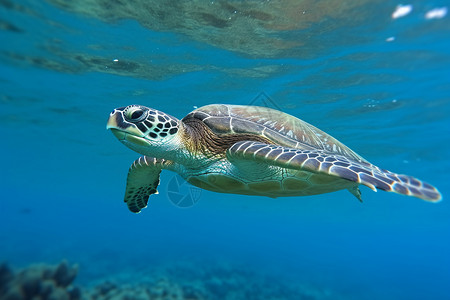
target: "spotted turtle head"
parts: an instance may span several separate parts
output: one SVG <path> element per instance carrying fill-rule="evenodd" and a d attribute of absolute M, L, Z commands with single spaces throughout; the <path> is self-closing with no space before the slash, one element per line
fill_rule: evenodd
<path fill-rule="evenodd" d="M 139 105 L 129 105 L 129 106 L 117 108 L 112 111 L 107 122 L 107 129 L 111 129 L 112 133 L 125 145 L 135 151 L 145 155 L 158 157 L 158 154 L 178 148 L 180 142 L 179 137 L 179 132 L 182 126 L 181 121 L 163 112 L 154 109 Z"/>

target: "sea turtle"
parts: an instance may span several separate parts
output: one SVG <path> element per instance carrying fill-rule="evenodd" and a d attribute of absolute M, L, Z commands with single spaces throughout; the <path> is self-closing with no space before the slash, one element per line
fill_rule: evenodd
<path fill-rule="evenodd" d="M 315 195 L 347 189 L 361 201 L 361 195 L 358 185 L 364 185 L 374 190 L 378 189 L 416 197 L 429 201 L 435 202 L 441 199 L 439 191 L 431 185 L 410 176 L 396 174 L 373 165 L 330 135 L 295 117 L 276 110 L 264 107 L 237 105 L 212 104 L 196 109 L 184 117 L 181 121 L 163 112 L 140 105 L 132 105 L 114 109 L 107 123 L 107 128 L 126 146 L 143 155 L 131 165 L 128 174 L 125 196 L 125 201 L 131 211 L 137 213 L 147 206 L 148 197 L 157 191 L 161 169 L 173 170 L 194 186 L 215 192 L 275 197 Z"/>

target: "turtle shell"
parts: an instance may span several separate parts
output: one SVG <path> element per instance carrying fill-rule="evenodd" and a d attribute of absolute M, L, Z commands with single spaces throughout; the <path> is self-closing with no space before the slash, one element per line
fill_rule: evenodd
<path fill-rule="evenodd" d="M 191 118 L 195 118 L 203 122 L 215 133 L 219 135 L 226 134 L 253 134 L 267 138 L 275 144 L 287 147 L 307 150 L 318 149 L 344 156 L 349 159 L 357 161 L 367 161 L 343 144 L 331 136 L 310 124 L 295 117 L 280 111 L 265 107 L 253 106 L 214 104 L 201 107 L 193 111 L 186 116 L 183 121 Z"/>

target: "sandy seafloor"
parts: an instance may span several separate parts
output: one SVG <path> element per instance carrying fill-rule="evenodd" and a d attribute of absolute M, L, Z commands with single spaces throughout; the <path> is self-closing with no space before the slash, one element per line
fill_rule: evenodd
<path fill-rule="evenodd" d="M 450 214 L 448 173 L 450 168 L 450 22 L 447 1 L 211 1 L 62 1 L 0 0 L 0 124 L 1 128 L 0 263 L 0 299 L 111 299 L 450 299 Z M 122 200 L 128 167 L 139 155 L 120 144 L 104 125 L 112 108 L 133 104 L 147 105 L 181 118 L 195 108 L 212 103 L 253 104 L 279 108 L 326 131 L 376 165 L 400 173 L 416 176 L 438 187 L 444 199 L 437 204 L 362 187 L 363 204 L 346 191 L 314 196 L 276 199 L 195 191 L 198 202 L 190 208 L 178 208 L 168 198 L 175 174 L 163 171 L 158 196 L 152 196 L 148 207 L 138 216 L 129 212 Z M 191 187 L 181 184 L 179 193 L 189 193 Z"/>

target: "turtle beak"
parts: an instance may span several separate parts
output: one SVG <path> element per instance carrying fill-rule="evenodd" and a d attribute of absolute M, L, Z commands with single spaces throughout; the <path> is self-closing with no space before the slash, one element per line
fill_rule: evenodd
<path fill-rule="evenodd" d="M 111 127 L 111 131 L 118 140 L 124 140 L 127 134 L 128 133 L 112 128 Z"/>
<path fill-rule="evenodd" d="M 106 128 L 107 130 L 110 129 L 111 131 L 117 139 L 122 140 L 125 138 L 126 134 L 126 132 L 119 130 L 118 127 L 117 116 L 115 112 L 112 112 L 107 122 Z"/>
<path fill-rule="evenodd" d="M 116 121 L 116 116 L 113 114 L 111 114 L 107 122 L 106 128 L 107 130 L 110 129 L 116 129 L 118 126 L 117 119 Z"/>
<path fill-rule="evenodd" d="M 129 123 L 124 121 L 122 110 L 115 109 L 110 115 L 106 125 L 106 129 L 110 129 L 112 133 L 116 136 L 116 138 L 120 140 L 124 140 L 128 136 L 135 136 L 140 138 L 144 136 L 139 130 L 135 128 L 135 126 Z"/>

